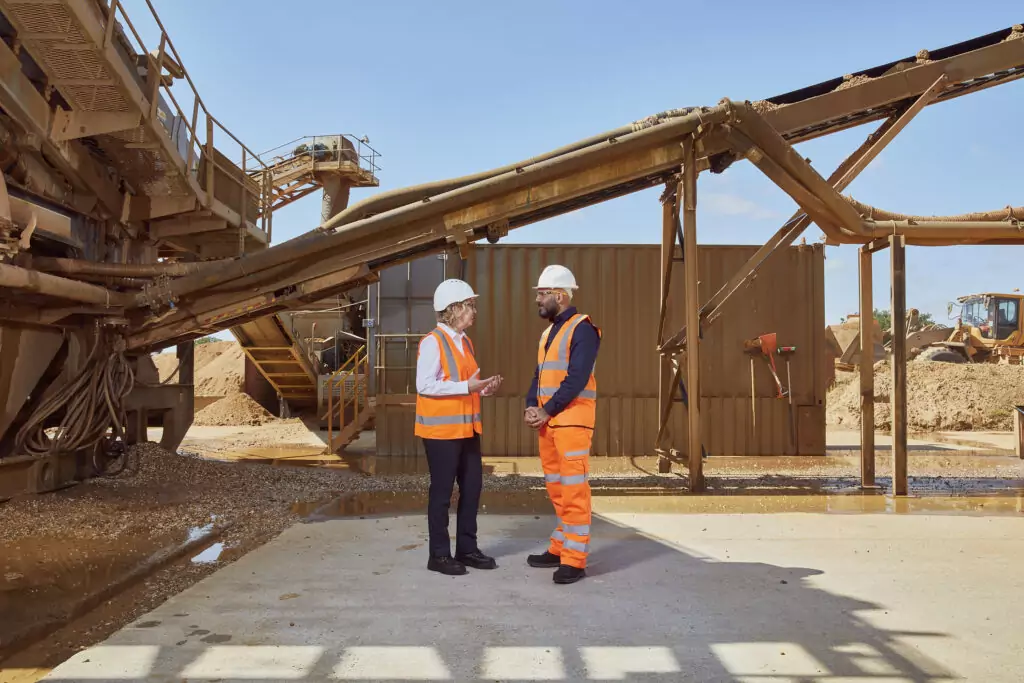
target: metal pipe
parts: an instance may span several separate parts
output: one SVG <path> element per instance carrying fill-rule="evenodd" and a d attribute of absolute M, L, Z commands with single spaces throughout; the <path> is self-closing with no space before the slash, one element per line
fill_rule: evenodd
<path fill-rule="evenodd" d="M 218 265 L 222 265 L 224 261 L 211 261 L 184 263 L 167 263 L 127 264 L 99 262 L 76 259 L 48 257 L 33 257 L 31 265 L 40 271 L 70 275 L 87 275 L 125 277 L 153 277 L 161 275 L 174 276 L 182 276 L 206 270 Z"/>
<path fill-rule="evenodd" d="M 315 255 L 323 259 L 332 251 L 366 235 L 381 235 L 388 230 L 490 198 L 508 190 L 551 179 L 581 167 L 592 166 L 619 155 L 692 133 L 698 126 L 724 122 L 729 114 L 725 106 L 719 106 L 706 111 L 690 114 L 647 129 L 616 138 L 522 168 L 516 168 L 497 176 L 443 193 L 424 201 L 408 204 L 349 224 L 337 232 L 297 238 L 253 255 L 238 259 L 210 271 L 185 276 L 171 285 L 172 296 L 180 297 L 282 264 L 289 263 Z M 137 301 L 137 306 L 147 305 L 141 296 Z"/>
<path fill-rule="evenodd" d="M 130 305 L 134 300 L 134 295 L 116 292 L 97 286 L 36 271 L 32 271 L 7 264 L 0 264 L 0 287 L 12 288 L 79 302 L 111 307 L 121 307 Z"/>
<path fill-rule="evenodd" d="M 876 237 L 886 237 L 893 234 L 906 235 L 908 239 L 949 240 L 954 241 L 967 240 L 972 243 L 987 239 L 1011 239 L 1019 243 L 1024 242 L 1024 225 L 1017 225 L 1004 221 L 931 221 L 918 223 L 913 221 L 863 221 L 864 226 Z"/>
<path fill-rule="evenodd" d="M 698 108 L 691 107 L 664 111 L 631 124 L 613 129 L 516 163 L 465 176 L 427 183 L 380 193 L 346 208 L 328 219 L 324 218 L 319 230 L 325 231 L 335 229 L 361 219 L 439 194 L 447 192 L 500 175 L 590 147 L 608 140 L 655 126 L 663 121 L 688 115 Z"/>
<path fill-rule="evenodd" d="M 948 216 L 918 216 L 901 214 L 877 208 L 857 201 L 851 197 L 844 197 L 853 207 L 865 219 L 877 222 L 886 221 L 907 221 L 923 223 L 941 222 L 954 223 L 983 222 L 1006 222 L 1012 220 L 1024 221 L 1024 207 L 1012 207 L 1008 206 L 997 210 Z"/>

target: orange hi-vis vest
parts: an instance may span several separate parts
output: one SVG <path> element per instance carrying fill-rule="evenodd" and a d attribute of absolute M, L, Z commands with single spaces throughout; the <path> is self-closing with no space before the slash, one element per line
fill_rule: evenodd
<path fill-rule="evenodd" d="M 482 432 L 479 394 L 471 393 L 466 395 L 435 397 L 417 395 L 414 434 L 420 438 L 445 440 L 467 438 Z M 464 335 L 462 353 L 456 352 L 452 340 L 442 329 L 438 328 L 430 333 L 439 343 L 441 351 L 441 363 L 445 381 L 466 381 L 478 370 L 473 343 Z"/>
<path fill-rule="evenodd" d="M 568 373 L 572 335 L 580 323 L 587 321 L 593 324 L 588 315 L 576 314 L 563 324 L 545 352 L 547 340 L 553 326 L 549 326 L 541 335 L 538 351 L 538 363 L 539 373 L 537 393 L 538 403 L 542 408 L 557 391 Z M 548 425 L 553 427 L 566 426 L 594 427 L 596 419 L 596 409 L 597 387 L 593 367 L 590 376 L 584 389 L 560 413 L 549 420 Z M 601 330 L 594 326 L 600 338 Z"/>

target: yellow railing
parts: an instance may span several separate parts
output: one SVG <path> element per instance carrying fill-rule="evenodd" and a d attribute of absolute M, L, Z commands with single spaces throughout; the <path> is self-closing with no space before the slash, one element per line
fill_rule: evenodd
<path fill-rule="evenodd" d="M 360 412 L 370 408 L 367 401 L 368 359 L 367 348 L 364 344 L 343 364 L 327 378 L 325 388 L 327 393 L 328 409 L 327 413 L 328 433 L 328 446 L 332 453 L 341 445 L 341 434 L 348 425 L 359 420 Z M 346 413 L 350 405 L 352 407 L 350 419 L 346 421 Z M 335 388 L 340 389 L 337 403 L 335 399 Z"/>
<path fill-rule="evenodd" d="M 155 54 L 149 50 L 118 0 L 110 0 L 106 15 L 104 46 L 109 46 L 116 38 L 133 51 L 148 58 L 147 96 L 149 100 L 149 111 L 145 113 L 149 120 L 158 119 L 159 94 L 167 97 L 187 135 L 183 172 L 199 183 L 199 159 L 205 155 L 205 191 L 208 206 L 214 202 L 216 170 L 241 189 L 242 199 L 238 208 L 240 216 L 240 241 L 244 240 L 245 226 L 250 221 L 265 233 L 269 243 L 272 233 L 272 216 L 273 192 L 270 171 L 258 156 L 217 120 L 210 112 L 200 96 L 165 28 L 150 0 L 145 0 L 160 33 L 159 46 Z M 236 144 L 241 158 L 236 160 L 222 150 L 218 150 L 234 167 L 229 169 L 215 159 L 214 134 L 217 128 L 227 137 L 220 144 L 229 140 Z M 175 78 L 184 78 L 192 97 L 191 117 L 187 117 L 171 88 Z M 205 140 L 200 140 L 198 131 L 200 111 L 205 119 Z M 121 21 L 129 29 L 136 45 L 134 46 L 123 31 L 114 32 Z M 246 215 L 250 202 L 255 204 L 256 216 Z M 175 133 L 169 128 L 168 133 L 173 145 Z M 166 67 L 171 77 L 166 79 L 163 72 Z M 174 125 L 173 121 L 164 124 L 167 128 Z"/>

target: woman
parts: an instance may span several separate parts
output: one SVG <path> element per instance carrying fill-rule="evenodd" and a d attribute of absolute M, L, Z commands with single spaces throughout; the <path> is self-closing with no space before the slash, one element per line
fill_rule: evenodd
<path fill-rule="evenodd" d="M 501 385 L 501 376 L 480 379 L 473 344 L 464 332 L 475 320 L 477 296 L 465 281 L 449 278 L 435 289 L 433 303 L 438 322 L 437 328 L 420 340 L 417 364 L 417 390 L 415 435 L 423 439 L 431 479 L 428 507 L 429 551 L 428 569 L 448 575 L 465 575 L 467 566 L 479 569 L 495 569 L 496 561 L 481 552 L 477 545 L 477 515 L 482 485 L 480 396 L 490 395 Z M 459 486 L 459 499 L 457 515 L 456 554 L 452 557 L 448 529 L 450 500 L 456 480 Z"/>

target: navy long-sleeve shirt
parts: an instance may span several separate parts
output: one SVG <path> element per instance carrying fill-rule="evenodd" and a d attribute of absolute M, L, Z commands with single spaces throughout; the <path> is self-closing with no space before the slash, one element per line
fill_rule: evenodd
<path fill-rule="evenodd" d="M 586 386 L 595 363 L 600 343 L 600 337 L 594 326 L 588 321 L 584 321 L 575 330 L 569 348 L 569 363 L 567 375 L 556 392 L 544 406 L 545 411 L 551 418 L 561 412 Z M 576 307 L 570 307 L 556 317 L 546 341 L 545 351 L 547 351 L 564 323 L 577 313 Z M 526 401 L 527 407 L 538 407 L 537 393 L 539 377 L 539 366 L 535 371 Z"/>

